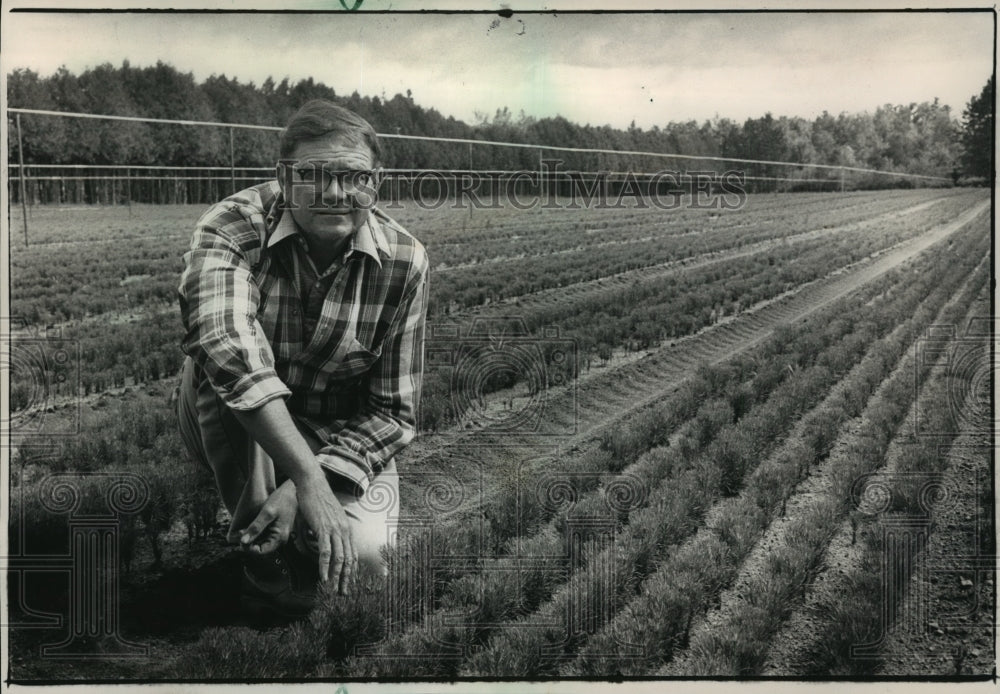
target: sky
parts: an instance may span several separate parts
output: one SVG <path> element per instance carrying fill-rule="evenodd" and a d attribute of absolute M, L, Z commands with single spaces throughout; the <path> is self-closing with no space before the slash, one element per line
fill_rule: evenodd
<path fill-rule="evenodd" d="M 939 99 L 959 117 L 968 100 L 981 91 L 993 68 L 993 17 L 991 12 L 767 13 L 516 14 L 506 19 L 494 14 L 267 14 L 4 13 L 0 54 L 4 75 L 16 68 L 29 68 L 47 76 L 63 64 L 75 74 L 105 62 L 120 65 L 126 58 L 135 68 L 164 61 L 200 80 L 217 73 L 247 81 L 315 78 L 341 93 L 391 97 L 410 89 L 416 103 L 469 122 L 504 107 L 536 117 L 561 115 L 580 124 L 651 127 L 671 122 L 724 117 L 739 121 L 766 114 L 813 118 L 823 112 L 871 112 L 884 103 L 903 104 Z M 316 9 L 318 2 L 299 2 L 299 8 Z M 223 8 L 247 7 L 227 1 Z"/>

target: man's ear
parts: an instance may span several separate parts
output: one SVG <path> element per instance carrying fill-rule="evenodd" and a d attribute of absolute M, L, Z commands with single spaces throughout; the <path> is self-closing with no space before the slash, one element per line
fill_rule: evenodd
<path fill-rule="evenodd" d="M 371 177 L 358 193 L 353 196 L 354 205 L 364 209 L 371 210 L 377 203 L 382 172 L 381 165 L 372 170 Z"/>
<path fill-rule="evenodd" d="M 284 178 L 286 174 L 287 169 L 285 168 L 285 164 L 280 160 L 276 165 L 275 169 L 276 173 L 276 178 L 280 189 L 283 195 L 285 194 L 285 182 Z"/>

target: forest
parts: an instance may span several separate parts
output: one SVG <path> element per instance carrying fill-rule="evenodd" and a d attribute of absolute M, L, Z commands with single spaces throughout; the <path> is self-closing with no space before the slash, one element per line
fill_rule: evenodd
<path fill-rule="evenodd" d="M 334 89 L 311 78 L 298 81 L 266 79 L 261 85 L 215 74 L 201 82 L 163 62 L 147 67 L 133 67 L 126 61 L 118 68 L 108 62 L 75 75 L 64 67 L 47 77 L 25 68 L 8 74 L 9 107 L 166 119 L 281 126 L 302 103 L 313 98 L 328 98 L 366 117 L 379 133 L 460 138 L 573 147 L 639 151 L 846 166 L 942 177 L 988 179 L 991 171 L 993 79 L 969 103 L 960 118 L 937 99 L 927 102 L 880 106 L 871 113 L 823 113 L 812 120 L 767 114 L 740 123 L 724 117 L 698 122 L 690 119 L 644 128 L 572 123 L 561 116 L 537 118 L 500 109 L 493 114 L 480 114 L 472 125 L 416 103 L 411 93 L 375 96 L 337 94 Z M 21 120 L 25 164 L 228 166 L 231 160 L 228 128 L 197 128 L 175 125 L 90 120 L 26 115 Z M 537 151 L 485 146 L 472 149 L 464 145 L 393 139 L 387 143 L 386 168 L 532 169 L 538 166 Z M 272 132 L 235 129 L 232 145 L 235 166 L 272 166 L 277 156 L 277 139 Z M 671 160 L 643 161 L 621 155 L 563 153 L 564 166 L 570 170 L 663 169 Z M 758 176 L 789 175 L 787 167 L 759 166 L 751 172 Z M 8 139 L 8 161 L 17 161 L 17 137 Z"/>

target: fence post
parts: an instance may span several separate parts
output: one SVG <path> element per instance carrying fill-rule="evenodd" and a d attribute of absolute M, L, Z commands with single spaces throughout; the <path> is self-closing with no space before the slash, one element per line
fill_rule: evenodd
<path fill-rule="evenodd" d="M 129 216 L 131 217 L 132 213 L 131 204 L 131 183 L 130 168 L 126 168 L 126 194 Z"/>
<path fill-rule="evenodd" d="M 235 180 L 235 168 L 234 145 L 234 128 L 230 126 L 229 131 L 230 164 L 231 180 L 231 185 L 232 189 L 231 194 L 235 194 L 237 192 Z"/>
<path fill-rule="evenodd" d="M 469 144 L 469 170 L 470 182 L 473 175 L 473 146 L 471 142 Z M 459 195 L 458 191 L 459 187 L 458 183 L 456 180 L 455 190 L 456 200 L 456 204 L 461 204 L 458 199 Z M 470 203 L 469 208 L 469 219 L 471 220 L 473 216 L 473 209 L 474 205 Z"/>
<path fill-rule="evenodd" d="M 28 217 L 26 201 L 26 189 L 25 180 L 26 172 L 24 164 L 22 134 L 20 112 L 16 116 L 16 123 L 18 138 L 19 178 L 20 193 L 22 210 L 25 248 L 29 245 L 28 238 Z"/>
<path fill-rule="evenodd" d="M 546 185 L 543 174 L 543 149 L 538 149 L 538 171 L 539 193 L 543 198 L 548 199 L 546 196 Z"/>

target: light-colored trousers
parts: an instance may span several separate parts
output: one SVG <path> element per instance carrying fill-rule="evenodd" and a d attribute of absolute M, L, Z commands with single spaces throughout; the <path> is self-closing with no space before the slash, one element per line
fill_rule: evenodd
<path fill-rule="evenodd" d="M 276 471 L 272 460 L 247 432 L 215 392 L 208 380 L 189 356 L 183 365 L 177 403 L 180 434 L 190 454 L 213 473 L 223 502 L 232 518 L 227 538 L 229 542 L 238 543 L 240 532 L 252 523 L 268 497 L 285 478 Z M 362 497 L 347 489 L 353 484 L 333 489 L 351 523 L 353 543 L 361 565 L 380 573 L 385 573 L 385 564 L 381 551 L 383 546 L 394 546 L 399 504 L 398 476 L 394 462 L 391 458 Z M 316 555 L 315 542 L 305 542 L 305 524 L 299 513 L 295 524 L 297 549 Z M 300 425 L 300 430 L 312 449 L 316 452 L 323 444 Z"/>

